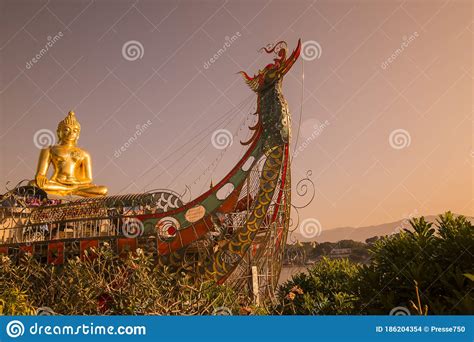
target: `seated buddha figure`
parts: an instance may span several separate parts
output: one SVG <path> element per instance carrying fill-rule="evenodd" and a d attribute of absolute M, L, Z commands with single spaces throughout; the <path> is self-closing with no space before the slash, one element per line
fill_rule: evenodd
<path fill-rule="evenodd" d="M 35 179 L 31 184 L 35 185 L 44 190 L 49 194 L 64 196 L 67 195 L 75 195 L 85 197 L 90 197 L 103 196 L 107 194 L 107 188 L 104 186 L 97 186 L 92 183 L 91 158 L 88 152 L 76 146 L 80 132 L 80 125 L 75 116 L 75 113 L 71 111 L 64 120 L 59 123 L 57 128 L 58 144 L 42 149 L 39 158 Z M 48 179 L 47 175 L 51 164 L 53 169 L 53 175 Z"/>

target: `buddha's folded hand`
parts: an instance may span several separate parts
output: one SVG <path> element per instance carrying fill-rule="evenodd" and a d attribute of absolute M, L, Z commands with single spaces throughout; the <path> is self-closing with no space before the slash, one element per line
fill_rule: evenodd
<path fill-rule="evenodd" d="M 36 183 L 40 188 L 44 187 L 44 186 L 48 181 L 47 177 L 44 175 L 36 175 L 35 179 Z"/>

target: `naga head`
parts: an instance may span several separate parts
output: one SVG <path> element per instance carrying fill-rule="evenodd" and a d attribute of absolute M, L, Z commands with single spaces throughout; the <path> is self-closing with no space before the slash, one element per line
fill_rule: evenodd
<path fill-rule="evenodd" d="M 268 46 L 261 49 L 267 53 L 273 53 L 277 56 L 274 59 L 274 63 L 269 64 L 252 77 L 243 71 L 238 72 L 244 77 L 244 79 L 251 89 L 257 93 L 265 89 L 278 81 L 289 71 L 300 55 L 301 47 L 301 39 L 299 39 L 297 46 L 290 56 L 288 56 L 288 49 L 286 41 L 281 41 L 271 46 Z"/>

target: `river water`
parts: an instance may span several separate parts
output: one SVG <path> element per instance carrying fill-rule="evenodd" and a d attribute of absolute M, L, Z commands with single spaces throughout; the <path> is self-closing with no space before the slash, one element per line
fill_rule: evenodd
<path fill-rule="evenodd" d="M 283 265 L 281 271 L 279 282 L 279 284 L 281 284 L 285 282 L 291 278 L 294 274 L 306 271 L 306 270 L 308 266 L 302 265 L 304 266 L 290 265 Z"/>

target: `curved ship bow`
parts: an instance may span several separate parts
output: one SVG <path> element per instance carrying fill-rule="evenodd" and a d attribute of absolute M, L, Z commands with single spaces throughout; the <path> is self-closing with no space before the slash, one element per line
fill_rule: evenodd
<path fill-rule="evenodd" d="M 248 149 L 242 158 L 224 178 L 199 197 L 185 204 L 177 194 L 167 190 L 157 190 L 150 193 L 82 199 L 65 203 L 45 202 L 32 204 L 31 199 L 37 199 L 40 190 L 31 186 L 16 188 L 1 197 L 0 218 L 0 253 L 18 255 L 28 251 L 42 260 L 55 264 L 61 264 L 70 255 L 84 255 L 86 249 L 107 242 L 114 246 L 119 253 L 139 247 L 154 253 L 159 263 L 188 269 L 198 276 L 230 284 L 237 288 L 248 287 L 249 274 L 258 274 L 260 292 L 265 295 L 272 295 L 278 281 L 288 229 L 291 200 L 289 145 L 291 134 L 291 118 L 287 103 L 282 93 L 282 82 L 285 75 L 298 59 L 301 48 L 300 40 L 290 55 L 286 42 L 281 41 L 273 45 L 262 48 L 263 53 L 274 54 L 273 63 L 267 65 L 252 77 L 242 70 L 243 79 L 257 96 L 257 109 L 258 121 L 251 129 L 254 133 L 250 140 L 241 144 L 248 145 Z"/>

